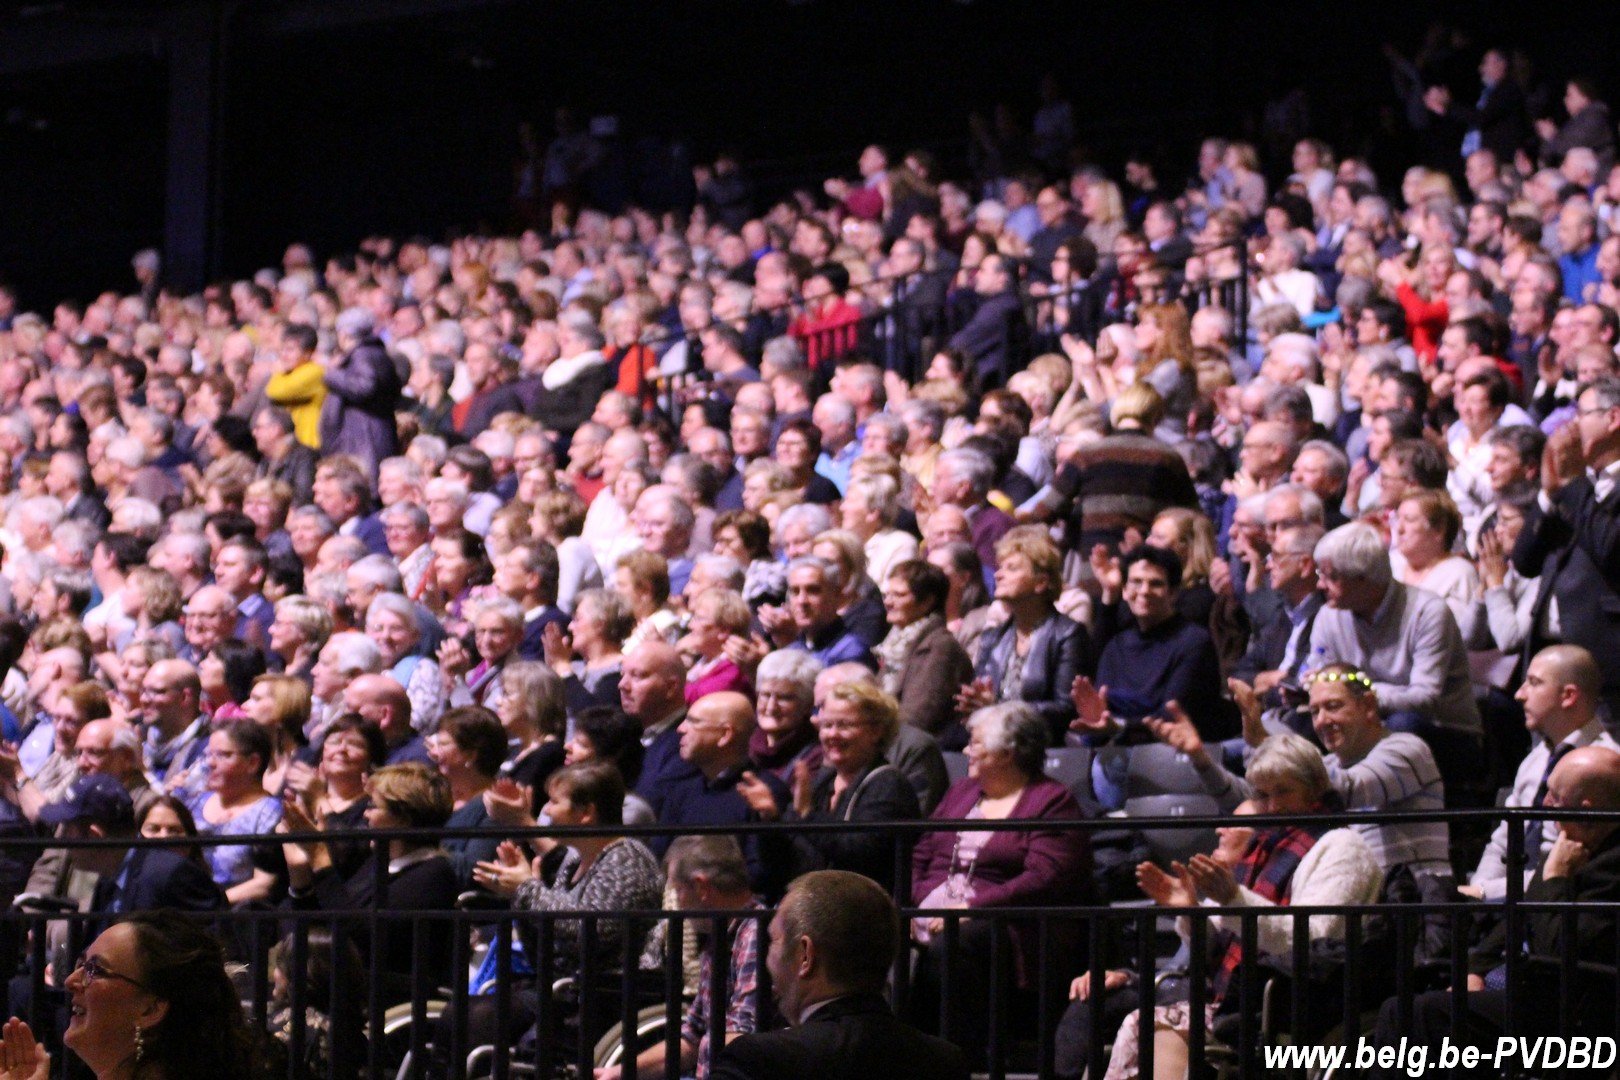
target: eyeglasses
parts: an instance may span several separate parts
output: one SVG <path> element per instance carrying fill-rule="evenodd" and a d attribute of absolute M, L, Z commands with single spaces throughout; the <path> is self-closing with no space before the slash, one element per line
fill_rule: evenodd
<path fill-rule="evenodd" d="M 144 984 L 137 980 L 110 970 L 102 962 L 99 957 L 83 953 L 78 959 L 74 967 L 75 972 L 82 972 L 85 983 L 110 980 L 121 981 L 143 990 L 149 989 Z"/>

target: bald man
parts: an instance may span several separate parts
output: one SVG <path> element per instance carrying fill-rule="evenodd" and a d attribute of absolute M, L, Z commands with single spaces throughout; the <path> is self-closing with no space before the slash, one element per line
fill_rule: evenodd
<path fill-rule="evenodd" d="M 202 757 L 207 741 L 205 735 L 207 720 L 200 711 L 201 687 L 196 669 L 185 661 L 176 659 L 155 662 L 144 675 L 140 697 L 140 709 L 145 729 L 144 765 L 158 786 L 167 790 L 181 781 L 192 765 Z"/>
<path fill-rule="evenodd" d="M 410 701 L 404 687 L 391 676 L 383 674 L 363 674 L 354 678 L 344 690 L 343 699 L 344 708 L 378 724 L 381 729 L 388 747 L 387 766 L 416 762 L 436 768 L 427 752 L 424 739 L 412 727 Z"/>
<path fill-rule="evenodd" d="M 1577 902 L 1601 905 L 1581 912 L 1571 925 L 1562 909 L 1538 910 L 1523 913 L 1526 951 L 1513 982 L 1516 1034 L 1526 1038 L 1557 1034 L 1566 1023 L 1572 1035 L 1613 1035 L 1616 993 L 1613 970 L 1576 970 L 1571 986 L 1562 985 L 1559 972 L 1565 959 L 1612 964 L 1617 942 L 1616 904 L 1620 902 L 1620 821 L 1563 820 L 1539 870 L 1524 891 L 1524 900 L 1535 903 Z M 1505 1029 L 1507 932 L 1504 919 L 1469 956 L 1467 1012 L 1461 1019 L 1461 1045 L 1492 1046 Z M 1601 746 L 1587 746 L 1566 752 L 1549 775 L 1547 807 L 1620 811 L 1620 752 Z M 1373 1043 L 1386 1046 L 1404 1037 L 1429 1049 L 1429 1061 L 1436 1061 L 1444 1038 L 1452 1033 L 1453 992 L 1449 989 L 1421 994 L 1413 999 L 1411 1028 L 1401 1028 L 1398 997 L 1383 1003 Z M 1405 1075 L 1404 1069 L 1375 1075 Z"/>
<path fill-rule="evenodd" d="M 678 652 L 660 639 L 638 645 L 622 661 L 619 687 L 621 708 L 640 723 L 645 754 L 641 772 L 634 789 L 661 816 L 663 801 L 672 785 L 696 774 L 696 769 L 681 757 L 679 725 L 686 715 L 685 695 L 686 670 Z"/>
<path fill-rule="evenodd" d="M 1594 745 L 1620 751 L 1620 747 L 1604 729 L 1597 715 L 1603 675 L 1591 653 L 1577 645 L 1553 645 L 1542 650 L 1531 661 L 1516 698 L 1522 705 L 1533 745 L 1519 767 L 1506 807 L 1537 807 L 1545 803 L 1552 769 L 1558 760 L 1573 750 Z M 1508 828 L 1520 827 L 1525 835 L 1525 884 L 1529 882 L 1558 835 L 1556 825 L 1549 821 L 1534 825 L 1504 822 L 1498 825 L 1465 892 L 1484 899 L 1498 900 L 1506 893 Z"/>
<path fill-rule="evenodd" d="M 747 746 L 756 726 L 754 707 L 746 696 L 732 691 L 709 694 L 695 701 L 678 727 L 680 758 L 695 770 L 668 788 L 660 815 L 660 823 L 673 826 L 738 824 L 763 820 L 738 787 L 751 767 Z M 785 884 L 789 850 L 786 843 L 752 834 L 737 836 L 749 866 L 750 884 L 762 895 L 775 896 Z M 778 814 L 792 803 L 786 786 L 767 770 L 761 777 L 775 799 Z M 672 840 L 662 836 L 649 844 L 661 857 Z"/>

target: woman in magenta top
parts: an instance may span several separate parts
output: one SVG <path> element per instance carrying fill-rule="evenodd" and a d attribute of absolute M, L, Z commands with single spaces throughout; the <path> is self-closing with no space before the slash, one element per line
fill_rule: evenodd
<path fill-rule="evenodd" d="M 736 691 L 752 697 L 753 689 L 750 679 L 725 652 L 726 641 L 732 636 L 747 637 L 752 619 L 751 611 L 740 594 L 728 589 L 716 587 L 705 590 L 692 602 L 691 617 L 687 633 L 677 644 L 682 654 L 696 657 L 688 672 L 685 697 L 688 706 L 710 693 Z"/>
<path fill-rule="evenodd" d="M 1011 832 L 946 830 L 922 835 L 914 852 L 912 900 L 916 907 L 933 910 L 1085 904 L 1091 894 L 1091 862 L 1087 835 L 1077 830 Z M 1050 727 L 1032 707 L 1022 702 L 1008 702 L 980 709 L 969 718 L 968 775 L 948 791 L 932 816 L 937 820 L 1041 819 L 1065 822 L 1083 817 L 1081 808 L 1069 790 L 1042 774 Z M 1037 987 L 1041 941 L 1036 922 L 964 919 L 958 922 L 956 949 L 947 955 L 943 916 L 924 916 L 913 921 L 912 934 L 926 949 L 916 977 L 914 1023 L 933 1025 L 940 1019 L 939 991 L 946 961 L 957 966 L 952 981 L 951 1038 L 982 1065 L 992 978 L 1006 989 L 1030 991 Z M 1047 927 L 1047 958 L 1079 958 L 1080 928 L 1073 920 L 1052 920 Z M 1000 954 L 1004 959 L 993 972 L 990 963 L 992 934 L 1004 934 Z"/>

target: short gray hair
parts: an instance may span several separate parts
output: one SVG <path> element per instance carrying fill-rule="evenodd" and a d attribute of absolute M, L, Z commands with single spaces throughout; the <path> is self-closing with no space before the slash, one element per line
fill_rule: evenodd
<path fill-rule="evenodd" d="M 1254 751 L 1246 770 L 1246 778 L 1252 784 L 1269 784 L 1281 781 L 1301 784 L 1313 797 L 1320 797 L 1330 788 L 1330 782 L 1322 754 L 1315 745 L 1301 735 L 1290 732 L 1271 735 Z"/>
<path fill-rule="evenodd" d="M 386 593 L 403 591 L 403 580 L 397 564 L 388 556 L 369 554 L 357 560 L 349 567 L 349 572 L 355 574 L 362 580 Z"/>
<path fill-rule="evenodd" d="M 1336 484 L 1343 484 L 1348 477 L 1350 466 L 1347 456 L 1341 449 L 1329 441 L 1318 439 L 1306 441 L 1300 448 L 1299 456 L 1309 451 L 1324 455 L 1325 470 Z"/>
<path fill-rule="evenodd" d="M 973 448 L 957 448 L 945 451 L 940 455 L 935 467 L 947 466 L 956 471 L 967 481 L 975 499 L 982 499 L 989 493 L 995 480 L 995 465 L 987 454 Z"/>
<path fill-rule="evenodd" d="M 800 569 L 812 569 L 820 573 L 827 586 L 834 590 L 842 590 L 845 584 L 842 568 L 838 564 L 815 555 L 805 555 L 793 559 L 788 566 L 788 575 Z"/>
<path fill-rule="evenodd" d="M 414 603 L 400 592 L 384 592 L 373 599 L 365 612 L 367 629 L 379 614 L 393 614 L 398 617 L 420 637 L 421 629 L 419 616 Z"/>
<path fill-rule="evenodd" d="M 966 722 L 970 732 L 978 732 L 986 751 L 1009 751 L 1015 766 L 1021 773 L 1032 779 L 1042 774 L 1050 736 L 1048 724 L 1031 705 L 1020 701 L 1011 701 L 985 707 L 974 712 Z"/>
<path fill-rule="evenodd" d="M 755 676 L 755 686 L 768 682 L 784 682 L 792 685 L 802 704 L 808 706 L 814 703 L 814 683 L 826 666 L 808 651 L 796 649 L 783 649 L 771 652 L 761 660 Z"/>
<path fill-rule="evenodd" d="M 350 675 L 381 672 L 382 668 L 382 657 L 377 645 L 363 633 L 350 631 L 334 634 L 327 642 L 325 648 L 334 649 L 335 665 L 339 672 Z"/>
<path fill-rule="evenodd" d="M 339 335 L 357 338 L 369 335 L 374 329 L 374 317 L 368 309 L 361 307 L 349 307 L 338 315 L 335 324 L 335 329 Z"/>
<path fill-rule="evenodd" d="M 1315 547 L 1314 560 L 1320 565 L 1330 565 L 1335 572 L 1345 578 L 1364 580 L 1370 583 L 1386 585 L 1392 580 L 1389 552 L 1378 532 L 1369 525 L 1355 522 L 1340 527 L 1327 534 Z"/>

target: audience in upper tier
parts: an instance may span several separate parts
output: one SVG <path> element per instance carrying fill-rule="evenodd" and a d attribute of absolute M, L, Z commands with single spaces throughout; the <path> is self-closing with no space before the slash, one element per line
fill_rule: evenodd
<path fill-rule="evenodd" d="M 1030 143 L 1002 124 L 977 123 L 966 172 L 923 152 L 865 148 L 858 178 L 760 203 L 732 158 L 699 170 L 698 203 L 677 215 L 579 206 L 564 175 L 592 140 L 571 128 L 560 137 L 551 224 L 444 242 L 378 236 L 321 260 L 295 242 L 277 267 L 184 296 L 142 254 L 140 288 L 30 311 L 0 283 L 0 824 L 9 835 L 132 836 L 126 793 L 150 834 L 232 836 L 195 866 L 210 901 L 328 911 L 364 905 L 387 880 L 389 911 L 446 908 L 469 886 L 551 914 L 606 907 L 657 908 L 669 851 L 671 902 L 740 911 L 777 902 L 804 871 L 855 871 L 933 911 L 1149 897 L 1164 903 L 1477 896 L 1612 898 L 1613 833 L 1553 817 L 1556 806 L 1614 806 L 1620 639 L 1620 177 L 1607 110 L 1586 78 L 1569 79 L 1563 109 L 1492 49 L 1475 84 L 1442 87 L 1392 55 L 1428 155 L 1397 177 L 1304 136 L 1283 163 L 1221 137 L 1180 148 L 1189 184 L 1138 155 L 1121 176 L 1069 155 L 1074 119 L 1049 99 Z M 982 1063 L 989 990 L 1037 1002 L 1086 961 L 1078 922 L 915 920 L 917 1019 L 936 1025 L 947 983 L 951 1037 Z M 1060 823 L 1104 810 L 1156 813 L 1254 805 L 1303 815 L 1297 826 L 1235 831 L 1170 873 L 1142 870 L 1129 821 L 1094 844 Z M 0 857 L 0 897 L 30 892 L 83 909 L 141 891 L 77 848 Z M 1482 834 L 1396 818 L 1333 829 L 1318 814 L 1489 806 L 1495 791 L 1550 818 Z M 630 952 L 682 947 L 639 924 L 597 936 L 562 918 L 549 939 L 563 963 L 622 974 Z M 510 843 L 510 830 L 536 825 L 742 829 L 734 852 L 610 834 Z M 408 935 L 385 926 L 355 943 L 392 1003 L 424 989 Z M 475 837 L 391 839 L 386 852 L 280 833 L 450 824 Z M 830 825 L 915 821 L 932 814 L 937 830 L 839 834 Z M 1556 953 L 1559 923 L 1535 917 L 1526 965 Z M 460 947 L 439 921 L 422 944 L 442 970 Z M 684 1047 L 709 1046 L 713 1002 L 688 1015 Z M 962 818 L 1049 821 L 1049 832 L 961 828 Z M 768 1024 L 769 1008 L 740 999 L 727 1036 Z M 1211 1020 L 1234 1010 L 1227 972 L 1210 971 Z M 1614 936 L 1582 916 L 1577 935 L 1612 958 Z M 1321 890 L 1323 868 L 1344 863 L 1357 877 Z M 1473 964 L 1488 987 L 1507 943 Z M 1419 1000 L 1435 1032 L 1451 997 Z M 1259 951 L 1289 950 L 1268 921 Z"/>

